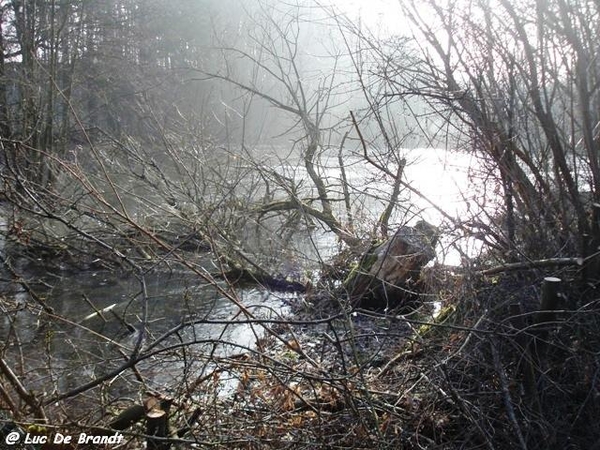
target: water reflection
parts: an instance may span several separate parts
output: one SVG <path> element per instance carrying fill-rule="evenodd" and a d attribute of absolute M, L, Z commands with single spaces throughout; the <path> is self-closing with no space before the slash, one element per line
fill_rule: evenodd
<path fill-rule="evenodd" d="M 55 393 L 64 392 L 91 381 L 122 365 L 139 342 L 140 333 L 144 332 L 141 354 L 151 347 L 154 352 L 182 343 L 196 343 L 174 351 L 167 351 L 148 358 L 138 364 L 139 373 L 143 374 L 144 388 L 154 388 L 163 391 L 181 382 L 192 373 L 197 376 L 209 369 L 208 362 L 213 357 L 223 357 L 254 348 L 263 331 L 259 325 L 225 323 L 246 318 L 235 303 L 225 297 L 216 287 L 201 282 L 198 276 L 188 273 L 156 273 L 147 277 L 147 297 L 142 296 L 140 281 L 127 273 L 92 272 L 79 274 L 76 278 L 65 276 L 54 287 L 43 294 L 57 314 L 54 318 L 41 315 L 33 308 L 24 308 L 25 296 L 19 308 L 19 297 L 28 295 L 24 292 L 13 296 L 13 309 L 4 311 L 0 332 L 8 346 L 5 350 L 5 356 L 11 364 L 18 367 L 25 385 L 36 392 Z M 256 317 L 274 317 L 283 313 L 285 306 L 283 298 L 255 288 L 239 290 L 236 299 Z M 109 381 L 109 390 L 116 396 L 137 391 L 142 380 L 137 380 L 128 372 Z M 165 337 L 167 332 L 179 326 L 184 320 L 197 322 Z M 220 324 L 206 323 L 222 319 Z"/>

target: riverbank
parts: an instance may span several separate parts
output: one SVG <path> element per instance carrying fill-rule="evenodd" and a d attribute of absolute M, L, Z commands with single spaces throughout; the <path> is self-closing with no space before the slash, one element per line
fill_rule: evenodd
<path fill-rule="evenodd" d="M 50 429 L 75 433 L 100 428 L 108 431 L 130 410 L 140 412 L 125 431 L 131 438 L 123 448 L 134 449 L 157 439 L 147 437 L 149 420 L 162 411 L 166 421 L 157 441 L 165 440 L 163 448 L 309 448 L 403 448 L 407 449 L 512 448 L 593 448 L 600 434 L 595 418 L 600 414 L 599 367 L 597 355 L 600 302 L 594 284 L 583 283 L 577 265 L 508 266 L 485 270 L 440 266 L 426 267 L 418 292 L 411 293 L 412 303 L 389 310 L 365 310 L 352 303 L 342 283 L 349 271 L 349 262 L 321 266 L 316 282 L 295 293 L 275 292 L 256 285 L 259 279 L 224 270 L 231 262 L 213 257 L 195 236 L 195 248 L 183 249 L 189 238 L 168 244 L 178 254 L 153 244 L 151 235 L 117 237 L 120 251 L 132 264 L 127 271 L 113 248 L 89 253 L 90 261 L 74 274 L 69 262 L 85 262 L 74 245 L 50 246 L 41 251 L 31 242 L 8 242 L 6 248 L 14 258 L 5 261 L 5 270 L 17 263 L 11 280 L 23 288 L 23 297 L 36 295 L 34 303 L 6 297 L 2 302 L 6 318 L 3 329 L 13 346 L 4 349 L 5 376 L 15 372 L 24 389 L 7 395 L 15 418 L 26 427 L 40 420 Z M 550 276 L 561 283 L 551 314 L 539 311 L 545 283 Z M 162 410 L 143 408 L 150 398 L 169 399 Z M 40 273 L 53 277 L 53 282 L 44 287 Z M 488 267 L 483 260 L 473 267 Z"/>
<path fill-rule="evenodd" d="M 540 273 L 531 272 L 493 277 L 462 277 L 444 302 L 443 313 L 436 319 L 413 315 L 382 314 L 364 311 L 346 311 L 336 304 L 321 308 L 300 299 L 285 323 L 273 324 L 271 330 L 276 334 L 262 342 L 263 346 L 240 363 L 238 392 L 225 402 L 226 408 L 203 422 L 209 424 L 212 442 L 234 442 L 234 436 L 246 436 L 248 444 L 238 443 L 237 448 L 403 448 L 407 449 L 512 448 L 595 448 L 600 430 L 594 419 L 600 405 L 597 379 L 598 365 L 593 349 L 599 340 L 593 330 L 600 320 L 598 299 L 585 302 L 586 291 L 573 291 L 572 304 L 564 305 L 551 327 L 535 327 L 540 291 Z M 536 380 L 531 391 L 529 376 Z M 563 271 L 563 279 L 575 274 Z M 223 421 L 223 410 L 230 419 Z"/>
<path fill-rule="evenodd" d="M 164 448 L 232 448 L 245 449 L 290 448 L 406 449 L 513 448 L 593 448 L 600 433 L 595 417 L 600 411 L 599 370 L 597 357 L 600 302 L 593 288 L 580 283 L 574 268 L 559 268 L 551 274 L 562 282 L 561 301 L 550 321 L 539 322 L 540 298 L 547 272 L 533 270 L 485 275 L 460 269 L 438 268 L 429 273 L 427 289 L 422 292 L 420 308 L 372 311 L 353 308 L 342 293 L 315 288 L 306 294 L 254 294 L 236 306 L 230 299 L 218 315 L 211 306 L 202 315 L 192 312 L 178 324 L 174 322 L 159 336 L 151 332 L 152 341 L 144 341 L 133 367 L 110 356 L 119 348 L 130 353 L 137 335 L 127 341 L 105 340 L 87 349 L 104 359 L 104 367 L 85 363 L 80 378 L 70 380 L 77 388 L 87 377 L 106 380 L 84 394 L 90 410 L 81 415 L 82 397 L 76 402 L 81 420 L 73 418 L 72 400 L 58 402 L 59 409 L 47 408 L 49 429 L 73 433 L 99 428 L 108 430 L 124 414 L 153 397 L 168 399 L 167 425 L 177 433 L 169 435 Z M 125 431 L 129 440 L 123 448 L 136 449 L 148 440 L 145 416 L 158 410 L 144 410 Z M 61 331 L 45 323 L 49 346 L 54 346 L 51 336 L 73 340 L 87 335 L 81 327 Z M 104 372 L 118 366 L 124 367 L 111 379 Z M 45 350 L 53 356 L 51 367 L 68 362 Z M 172 297 L 193 299 L 191 289 Z M 118 314 L 134 325 L 136 315 Z M 271 301 L 277 296 L 283 307 L 277 309 Z M 109 402 L 102 401 L 102 393 L 112 393 Z M 121 394 L 115 398 L 114 386 L 119 386 Z M 56 375 L 70 369 L 66 365 Z"/>

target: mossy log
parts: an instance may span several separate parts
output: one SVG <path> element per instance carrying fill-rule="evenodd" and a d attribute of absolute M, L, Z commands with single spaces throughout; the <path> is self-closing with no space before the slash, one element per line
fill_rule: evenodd
<path fill-rule="evenodd" d="M 424 221 L 420 221 L 413 227 L 402 226 L 393 237 L 367 251 L 345 281 L 344 286 L 349 295 L 352 305 L 370 308 L 382 308 L 403 305 L 408 301 L 414 299 L 418 289 L 421 271 L 424 266 L 435 257 L 435 247 L 439 234 L 438 229 Z"/>

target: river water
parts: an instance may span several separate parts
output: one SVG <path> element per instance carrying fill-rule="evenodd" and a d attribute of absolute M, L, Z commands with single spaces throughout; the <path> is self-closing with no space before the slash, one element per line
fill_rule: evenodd
<path fill-rule="evenodd" d="M 12 363 L 26 385 L 35 392 L 43 392 L 46 397 L 65 392 L 91 381 L 122 364 L 139 341 L 142 327 L 146 330 L 141 348 L 160 348 L 191 340 L 199 343 L 192 349 L 196 357 L 189 359 L 180 354 L 145 359 L 139 366 L 144 379 L 136 379 L 131 373 L 108 380 L 106 388 L 115 396 L 139 391 L 141 384 L 147 389 L 163 391 L 191 376 L 200 377 L 209 369 L 210 362 L 201 355 L 234 355 L 254 346 L 263 333 L 259 326 L 206 323 L 218 320 L 249 318 L 240 312 L 239 304 L 245 306 L 253 317 L 276 318 L 284 314 L 290 301 L 297 301 L 293 295 L 273 293 L 252 286 L 226 295 L 228 288 L 226 284 L 209 285 L 196 275 L 182 270 L 154 271 L 144 277 L 144 284 L 130 273 L 113 273 L 97 270 L 77 272 L 62 271 L 51 273 L 21 267 L 21 274 L 56 313 L 56 317 L 48 318 L 33 304 L 24 288 L 10 282 L 10 274 L 3 272 L 3 292 L 7 293 L 1 304 L 0 334 L 6 343 L 3 354 Z M 473 164 L 469 156 L 432 149 L 407 150 L 408 166 L 404 175 L 424 197 L 405 191 L 401 199 L 404 205 L 394 220 L 408 223 L 423 218 L 435 225 L 442 223 L 443 217 L 433 203 L 453 217 L 462 217 L 474 207 L 479 188 L 470 181 L 469 168 Z M 317 227 L 297 235 L 305 261 L 301 262 L 298 253 L 283 258 L 286 272 L 309 273 L 320 259 L 326 259 L 336 252 L 338 243 L 334 235 Z M 348 174 L 357 198 L 366 196 L 357 218 L 374 222 L 382 210 L 379 198 L 390 192 L 390 180 L 375 176 L 367 166 L 353 166 L 350 159 Z M 479 250 L 475 243 L 450 236 L 441 240 L 438 263 L 455 264 L 460 262 L 461 254 L 472 254 Z M 325 158 L 322 173 L 332 181 L 341 177 L 332 155 L 330 163 Z M 185 320 L 195 320 L 197 324 L 164 336 Z M 292 175 L 299 179 L 307 175 L 296 167 Z M 292 168 L 282 165 L 276 169 L 287 175 Z M 5 221 L 0 224 L 3 237 L 7 233 Z M 222 383 L 224 393 L 232 388 L 232 384 Z M 4 239 L 0 239 L 0 251 L 3 251 Z"/>

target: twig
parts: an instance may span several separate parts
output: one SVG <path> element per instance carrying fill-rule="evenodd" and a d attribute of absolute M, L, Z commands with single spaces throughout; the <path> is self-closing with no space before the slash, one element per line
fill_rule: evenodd
<path fill-rule="evenodd" d="M 13 278 L 15 283 L 19 284 L 31 297 L 46 313 L 50 314 L 54 314 L 53 308 L 48 305 L 29 285 L 16 271 L 11 264 L 8 258 L 3 257 L 5 256 L 0 255 L 0 260 L 4 266 L 8 271 Z"/>
<path fill-rule="evenodd" d="M 477 420 L 470 410 L 464 405 L 469 403 L 474 409 L 474 406 L 469 402 L 460 397 L 453 384 L 451 381 L 445 364 L 441 364 L 439 368 L 443 374 L 446 381 L 449 393 L 451 398 L 465 416 L 475 427 L 479 432 L 489 450 L 495 450 L 495 448 L 490 435 Z M 440 386 L 438 388 L 442 393 L 443 391 Z M 429 379 L 433 386 L 435 386 Z"/>
<path fill-rule="evenodd" d="M 32 410 L 36 414 L 37 418 L 47 421 L 44 411 L 41 405 L 37 403 L 33 394 L 27 391 L 27 390 L 13 371 L 6 363 L 3 358 L 0 358 L 0 371 L 8 380 L 14 388 L 19 396 Z"/>
<path fill-rule="evenodd" d="M 13 415 L 13 418 L 18 419 L 19 419 L 20 413 L 19 409 L 17 407 L 10 396 L 8 392 L 7 392 L 2 384 L 0 384 L 0 397 L 5 404 L 6 404 Z"/>
<path fill-rule="evenodd" d="M 501 363 L 497 349 L 493 342 L 490 343 L 493 359 L 495 369 L 500 379 L 504 403 L 508 417 L 514 428 L 518 438 L 520 445 L 523 450 L 527 450 L 527 445 L 517 419 L 515 413 L 509 389 L 506 373 Z"/>
<path fill-rule="evenodd" d="M 584 264 L 585 260 L 581 258 L 549 258 L 549 259 L 512 263 L 499 266 L 477 272 L 478 274 L 486 276 L 511 271 L 525 269 L 530 269 L 550 267 L 571 266 L 581 266 Z"/>

